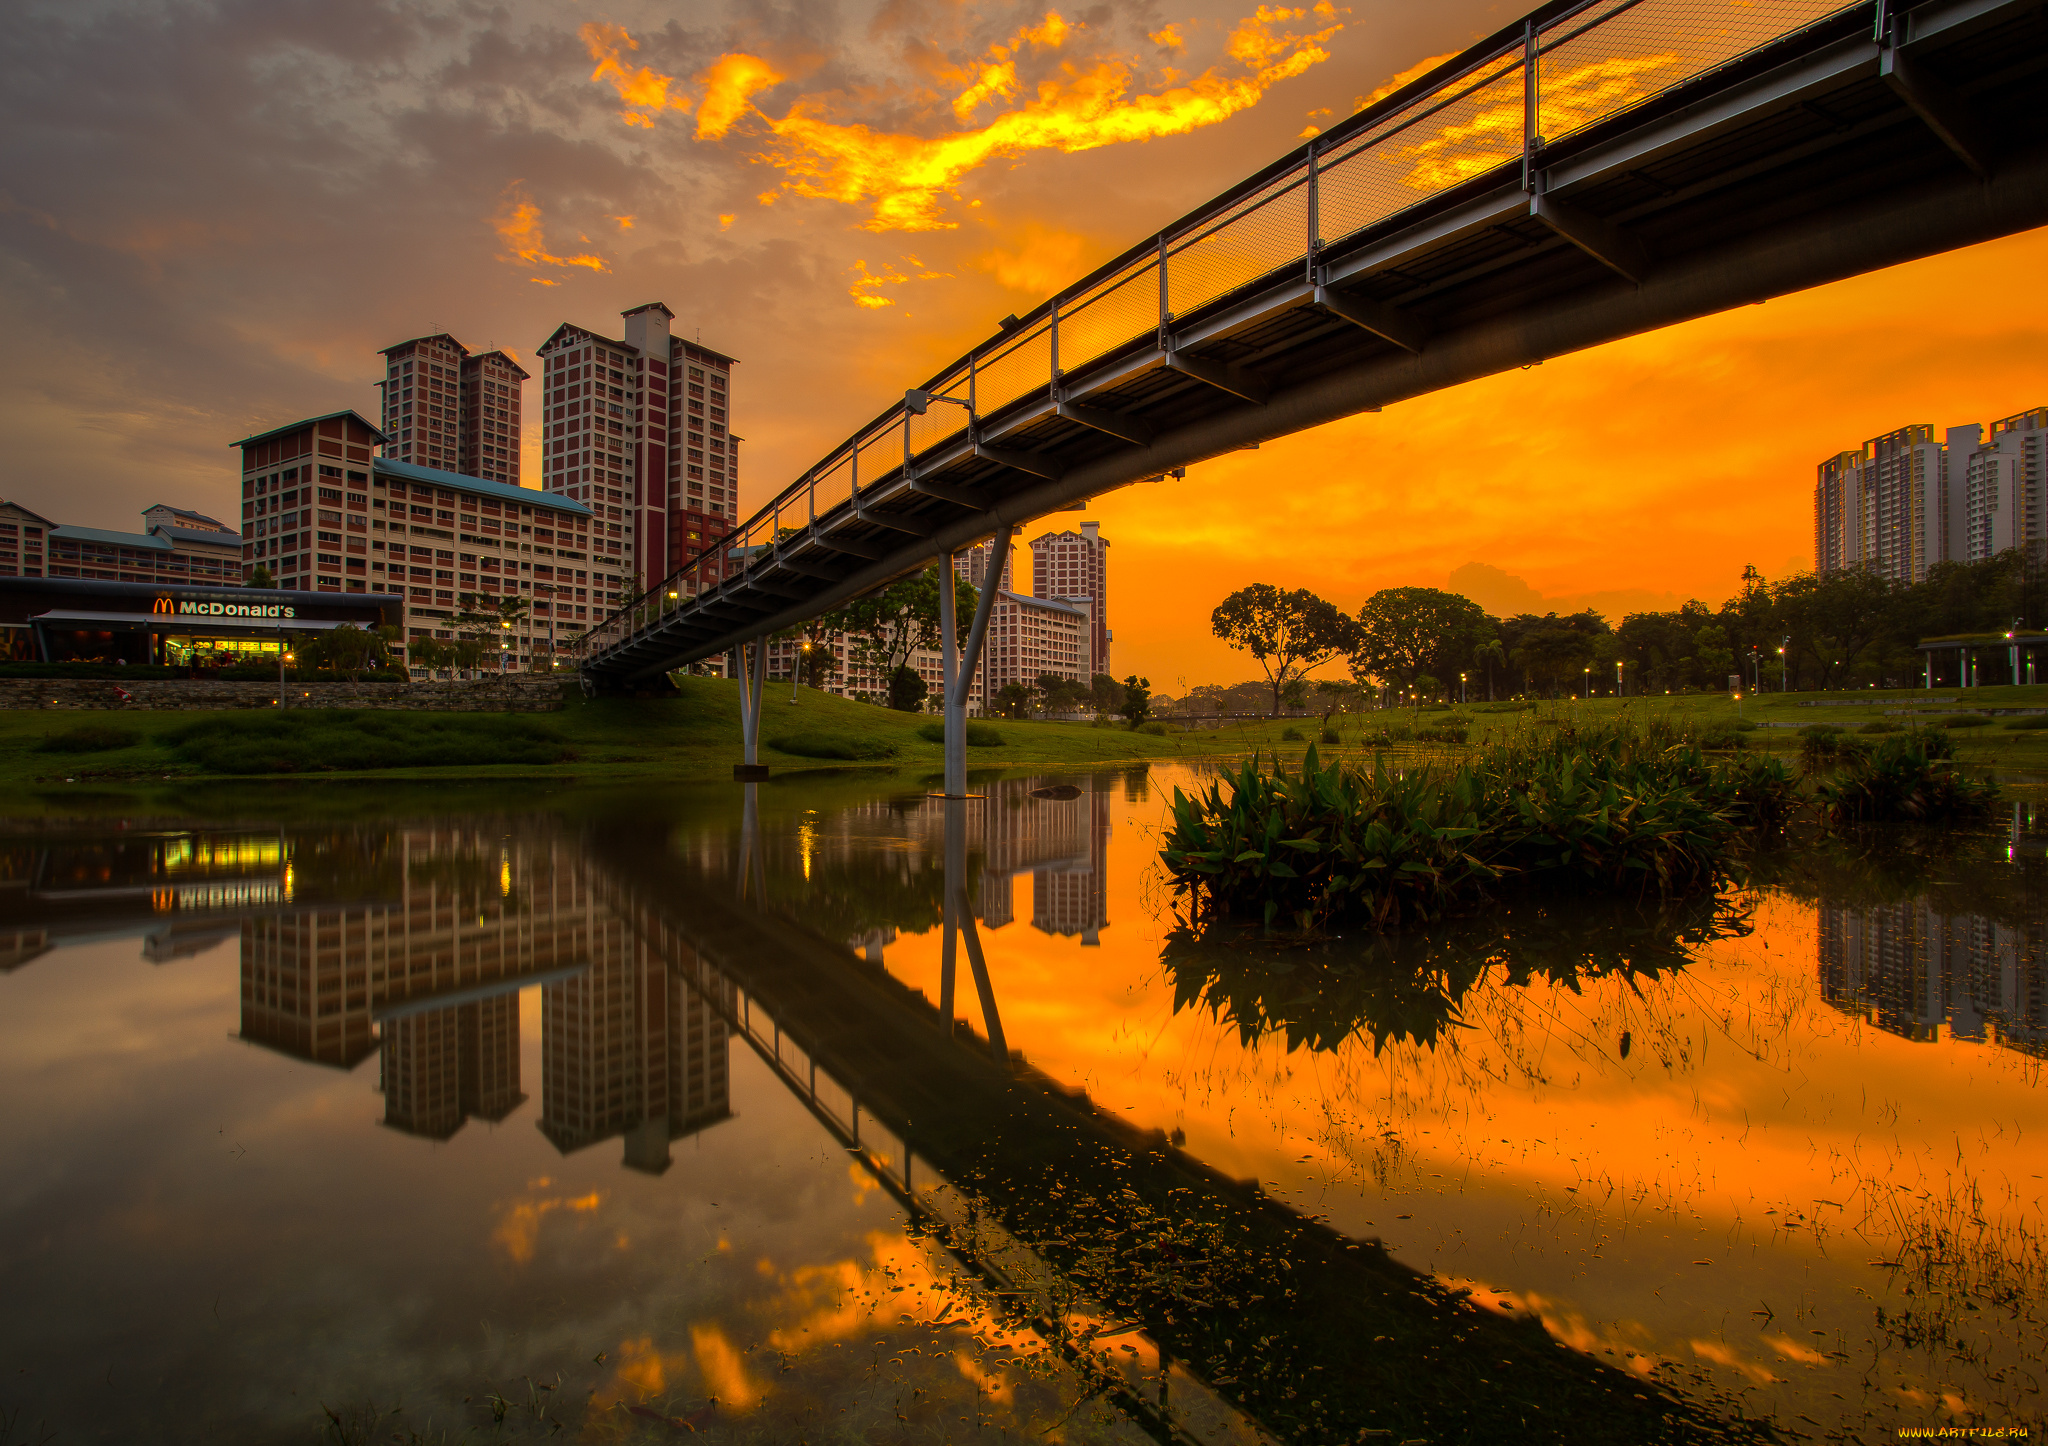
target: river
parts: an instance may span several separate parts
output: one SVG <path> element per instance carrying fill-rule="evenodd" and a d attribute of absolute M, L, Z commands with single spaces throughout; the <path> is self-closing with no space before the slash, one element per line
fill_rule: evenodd
<path fill-rule="evenodd" d="M 851 772 L 672 790 L 218 787 L 133 798 L 81 795 L 0 838 L 0 1446 L 43 1441 L 1046 1441 L 1883 1440 L 1926 1426 L 2043 1427 L 2040 1363 L 2047 1355 L 2048 808 L 2013 804 L 1982 834 L 1810 841 L 1754 861 L 1745 883 L 1677 907 L 1518 906 L 1420 934 L 1291 948 L 1187 934 L 1155 857 L 1166 802 L 1198 769 L 978 781 L 975 800 L 945 803 L 924 779 Z"/>

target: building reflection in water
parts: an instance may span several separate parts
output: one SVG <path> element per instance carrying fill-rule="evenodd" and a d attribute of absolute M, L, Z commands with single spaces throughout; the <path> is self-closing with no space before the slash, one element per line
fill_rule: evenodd
<path fill-rule="evenodd" d="M 428 1138 L 448 1140 L 471 1118 L 500 1123 L 528 1100 L 521 1081 L 519 992 L 535 985 L 542 989 L 542 1133 L 564 1154 L 622 1136 L 626 1165 L 657 1173 L 668 1166 L 670 1141 L 729 1116 L 726 1025 L 713 1008 L 659 960 L 604 901 L 574 840 L 540 842 L 467 828 L 408 828 L 375 836 L 356 882 L 377 882 L 385 896 L 246 917 L 241 924 L 242 1037 L 303 1060 L 350 1069 L 377 1052 L 387 1127 Z M 305 874 L 305 840 L 286 866 Z"/>
<path fill-rule="evenodd" d="M 1945 1037 L 1995 1043 L 2033 1055 L 2048 1055 L 2048 922 L 2029 903 L 2025 888 L 2000 891 L 1996 878 L 1972 878 L 1982 897 L 2000 898 L 2004 917 L 1991 917 L 1959 905 L 1948 890 L 1936 889 L 1909 901 L 1857 906 L 1820 901 L 1818 909 L 1819 976 L 1823 995 L 1834 1007 L 1906 1039 L 1931 1042 Z M 2038 869 L 2048 840 L 2032 830 L 2034 809 L 2014 805 L 2006 858 L 2016 869 Z"/>
<path fill-rule="evenodd" d="M 1856 908 L 1823 904 L 1819 910 L 1820 981 L 1825 998 L 1836 1007 L 1907 1039 L 1931 1041 L 1944 1037 L 1996 1042 L 2034 1054 L 2048 1053 L 2048 980 L 2044 980 L 2044 953 L 2048 953 L 2048 926 L 2039 921 L 2009 925 L 1971 914 L 1945 915 L 1926 897 L 1908 903 Z"/>

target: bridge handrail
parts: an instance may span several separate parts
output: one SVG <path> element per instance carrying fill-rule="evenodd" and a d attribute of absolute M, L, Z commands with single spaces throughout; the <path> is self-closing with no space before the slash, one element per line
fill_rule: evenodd
<path fill-rule="evenodd" d="M 841 443 L 742 524 L 701 546 L 646 594 L 617 608 L 575 639 L 571 648 L 582 663 L 626 642 L 695 598 L 770 563 L 783 538 L 797 533 L 783 513 L 809 524 L 846 506 L 858 515 L 864 496 L 969 428 L 1052 391 L 1064 375 L 1102 360 L 1243 288 L 1297 265 L 1308 281 L 1329 249 L 1450 192 L 1519 165 L 1527 172 L 1556 143 L 1850 11 L 1904 8 L 1897 0 L 1550 0 L 1528 15 L 1367 106 L 1075 282 L 938 372 L 920 390 L 968 402 L 912 414 L 897 400 Z M 902 455 L 860 478 L 864 455 L 897 442 Z M 1404 146 L 1403 139 L 1433 119 L 1442 121 L 1430 136 Z"/>

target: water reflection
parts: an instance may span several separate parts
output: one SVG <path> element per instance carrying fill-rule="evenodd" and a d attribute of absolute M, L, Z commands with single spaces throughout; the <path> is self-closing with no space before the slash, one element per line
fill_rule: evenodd
<path fill-rule="evenodd" d="M 492 1198 L 494 1265 L 445 1282 L 462 1303 L 502 1266 L 546 1263 L 542 1222 L 614 1210 L 592 1158 L 643 1202 L 595 1262 L 549 1287 L 604 1327 L 619 1359 L 592 1380 L 588 1439 L 630 1439 L 607 1405 L 715 1394 L 759 1431 L 797 1432 L 796 1400 L 847 1400 L 823 1350 L 872 1337 L 914 1400 L 1006 1401 L 1005 1428 L 1078 1440 L 1135 1429 L 1160 1440 L 1711 1439 L 1753 1435 L 1747 1416 L 1961 1420 L 2034 1399 L 2014 1371 L 2039 1343 L 2040 1243 L 2022 1232 L 2038 1155 L 1990 1153 L 1935 1179 L 1893 1102 L 1842 1103 L 1831 1080 L 1807 1117 L 1834 1181 L 1801 1198 L 1764 1100 L 1808 1071 L 1802 989 L 1835 1019 L 1901 1040 L 2034 1060 L 2043 1040 L 2043 848 L 2030 811 L 1998 838 L 1812 849 L 1762 868 L 1763 890 L 1649 910 L 1523 908 L 1426 934 L 1278 953 L 1176 931 L 1148 915 L 1150 785 L 1141 774 L 985 782 L 977 800 L 938 801 L 913 788 L 816 807 L 803 790 L 749 785 L 692 803 L 622 799 L 597 812 L 380 824 L 57 832 L 0 853 L 0 988 L 31 977 L 65 947 L 133 939 L 166 981 L 237 941 L 239 1040 L 340 1079 L 377 1053 L 384 1139 L 416 1161 L 451 1151 L 445 1177 L 382 1155 L 363 1168 L 459 1194 L 461 1146 L 541 1148 L 509 1155 Z M 786 1141 L 831 1165 L 734 1220 L 717 1214 L 749 1158 Z M 850 1253 L 731 1250 L 733 1237 L 788 1217 L 867 1241 L 872 1270 Z M 774 1282 L 751 1345 L 731 1309 L 696 1299 L 730 1252 L 729 1294 Z M 1844 1367 L 1873 1297 L 1882 1303 L 1860 1401 L 1806 1380 Z M 1703 1180 L 1760 1160 L 1754 1218 L 1720 1216 Z M 23 1254 L 0 1254 L 0 1288 L 19 1299 L 57 1299 Z M 650 1268 L 690 1310 L 626 1301 Z M 1894 1132 L 1880 1163 L 1837 1141 Z M 885 1231 L 857 1211 L 872 1194 L 897 1213 Z M 1520 1241 L 1586 1235 L 1547 1260 Z M 1787 973 L 1762 967 L 1771 946 L 1802 951 Z M 855 1215 L 824 1198 L 853 1171 Z M 670 1173 L 680 1150 L 725 1163 Z M 658 1267 L 634 1243 L 649 1232 L 667 1242 Z M 1750 1343 L 1733 1327 L 1762 1298 Z M 1777 1285 L 1805 1271 L 1797 1306 Z"/>

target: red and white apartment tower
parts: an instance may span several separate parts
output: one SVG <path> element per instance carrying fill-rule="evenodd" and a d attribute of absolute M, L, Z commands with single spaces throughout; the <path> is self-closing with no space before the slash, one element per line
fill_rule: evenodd
<path fill-rule="evenodd" d="M 624 337 L 616 339 L 564 323 L 536 350 L 543 369 L 542 487 L 587 504 L 603 522 L 606 548 L 616 548 L 624 571 L 644 592 L 738 522 L 738 438 L 730 430 L 730 376 L 735 359 L 670 334 L 675 313 L 657 301 L 624 312 Z"/>
<path fill-rule="evenodd" d="M 496 349 L 476 355 L 446 333 L 409 340 L 383 350 L 388 372 L 383 380 L 383 429 L 391 439 L 384 449 L 387 458 L 520 486 L 522 385 L 530 375 L 506 353 Z"/>
<path fill-rule="evenodd" d="M 1108 626 L 1106 586 L 1108 540 L 1101 538 L 1097 521 L 1081 521 L 1079 529 L 1046 534 L 1032 540 L 1034 596 L 1088 608 L 1087 674 L 1091 676 L 1110 672 L 1110 646 L 1114 636 Z"/>

